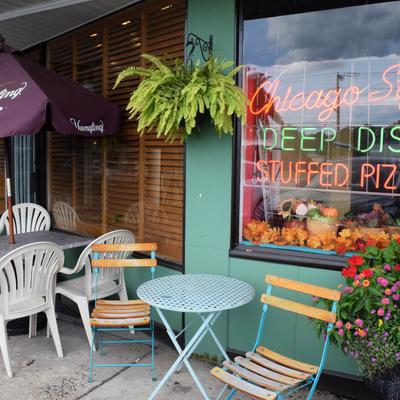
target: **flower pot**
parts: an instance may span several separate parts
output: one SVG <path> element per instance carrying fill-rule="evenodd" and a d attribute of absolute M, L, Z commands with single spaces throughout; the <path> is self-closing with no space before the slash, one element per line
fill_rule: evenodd
<path fill-rule="evenodd" d="M 383 375 L 373 377 L 366 380 L 366 383 L 369 388 L 379 399 L 384 400 L 400 400 L 400 366 L 391 369 Z"/>
<path fill-rule="evenodd" d="M 337 222 L 330 222 L 317 220 L 313 220 L 309 218 L 307 218 L 307 229 L 310 234 L 311 235 L 316 236 L 327 233 L 337 233 L 338 226 Z"/>

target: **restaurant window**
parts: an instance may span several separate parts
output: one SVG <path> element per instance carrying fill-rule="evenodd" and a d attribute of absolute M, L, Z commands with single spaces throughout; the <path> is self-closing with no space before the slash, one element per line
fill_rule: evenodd
<path fill-rule="evenodd" d="M 329 263 L 338 266 L 346 255 L 369 243 L 383 243 L 400 234 L 400 199 L 399 195 L 400 167 L 400 32 L 396 18 L 400 11 L 400 1 L 380 2 L 345 1 L 325 2 L 293 1 L 269 2 L 260 1 L 242 2 L 241 59 L 243 65 L 242 84 L 249 99 L 248 115 L 238 139 L 238 174 L 237 250 L 257 253 L 261 256 L 305 264 Z"/>
<path fill-rule="evenodd" d="M 184 0 L 152 1 L 131 7 L 49 42 L 49 66 L 57 72 L 75 80 L 91 91 L 101 94 L 124 110 L 119 135 L 100 138 L 75 137 L 54 133 L 49 136 L 49 205 L 55 225 L 59 228 L 93 236 L 117 229 L 130 229 L 135 235 L 136 241 L 158 242 L 158 257 L 178 266 L 182 264 L 183 244 L 183 189 L 184 149 L 181 143 L 166 143 L 152 131 L 141 136 L 137 132 L 137 121 L 129 119 L 125 108 L 132 91 L 139 83 L 138 78 L 125 79 L 114 91 L 113 87 L 119 71 L 131 65 L 145 66 L 141 53 L 148 53 L 172 59 L 184 57 L 184 37 L 186 8 Z"/>

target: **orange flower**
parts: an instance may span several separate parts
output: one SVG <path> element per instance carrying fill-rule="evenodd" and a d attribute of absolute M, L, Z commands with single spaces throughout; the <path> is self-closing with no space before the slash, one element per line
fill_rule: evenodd
<path fill-rule="evenodd" d="M 353 285 L 355 286 L 359 286 L 360 285 L 360 281 L 358 280 L 354 280 Z"/>
<path fill-rule="evenodd" d="M 365 337 L 367 333 L 364 329 L 358 329 L 358 335 L 361 337 Z"/>
<path fill-rule="evenodd" d="M 370 285 L 370 281 L 368 280 L 364 280 L 363 283 L 363 287 L 368 287 Z"/>

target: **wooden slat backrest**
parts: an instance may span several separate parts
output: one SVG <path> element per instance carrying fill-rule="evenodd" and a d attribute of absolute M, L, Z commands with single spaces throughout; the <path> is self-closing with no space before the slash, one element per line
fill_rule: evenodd
<path fill-rule="evenodd" d="M 92 251 L 97 252 L 111 252 L 128 251 L 132 252 L 133 251 L 153 251 L 157 250 L 157 243 L 129 243 L 127 244 L 96 244 L 92 246 Z"/>
<path fill-rule="evenodd" d="M 105 258 L 99 259 L 95 257 L 92 260 L 92 268 L 113 268 L 136 267 L 153 267 L 157 266 L 157 260 L 155 257 L 149 258 L 121 259 L 111 258 L 109 259 Z M 122 252 L 147 251 L 153 252 L 157 250 L 157 243 L 128 243 L 126 244 L 96 244 L 92 246 L 93 253 Z"/>
<path fill-rule="evenodd" d="M 263 294 L 261 297 L 261 302 L 284 310 L 289 311 L 325 321 L 331 323 L 336 322 L 336 314 L 332 312 L 320 309 L 316 307 L 309 306 L 296 302 L 285 299 L 279 297 Z"/>
<path fill-rule="evenodd" d="M 340 291 L 335 290 L 322 287 L 315 285 L 297 281 L 271 275 L 266 275 L 265 282 L 272 285 L 291 290 L 331 300 L 336 301 L 340 299 L 341 295 Z"/>
<path fill-rule="evenodd" d="M 157 266 L 157 259 L 149 259 L 145 258 L 143 259 L 102 259 L 98 260 L 94 259 L 92 261 L 92 267 L 96 268 L 123 267 L 153 267 Z"/>

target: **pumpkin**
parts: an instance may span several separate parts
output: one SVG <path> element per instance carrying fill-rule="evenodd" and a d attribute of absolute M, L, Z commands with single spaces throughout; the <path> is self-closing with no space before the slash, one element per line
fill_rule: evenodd
<path fill-rule="evenodd" d="M 338 212 L 337 208 L 331 207 L 324 207 L 321 211 L 323 216 L 329 218 L 335 218 L 335 220 L 338 216 Z"/>

